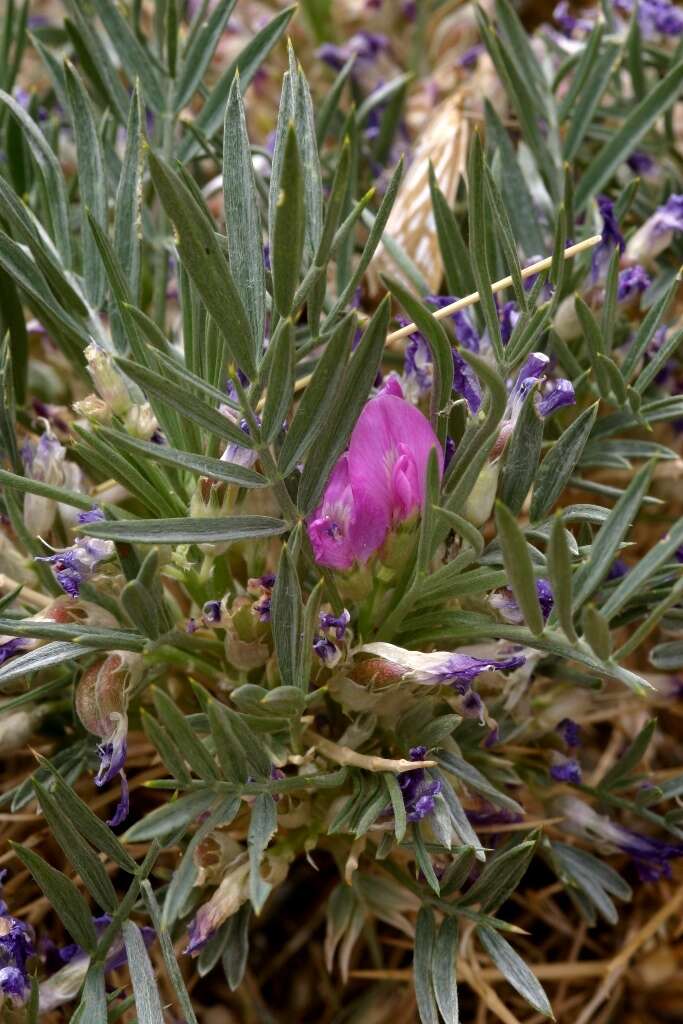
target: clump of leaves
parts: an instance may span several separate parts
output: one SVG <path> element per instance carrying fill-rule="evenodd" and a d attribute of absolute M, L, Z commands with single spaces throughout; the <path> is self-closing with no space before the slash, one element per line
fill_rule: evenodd
<path fill-rule="evenodd" d="M 465 932 L 530 1007 L 550 1017 L 549 998 L 515 947 L 505 905 L 533 862 L 556 875 L 587 922 L 614 922 L 631 886 L 603 859 L 616 849 L 629 856 L 643 877 L 658 877 L 682 851 L 677 776 L 643 789 L 653 720 L 597 781 L 583 783 L 576 727 L 599 702 L 618 713 L 624 699 L 646 706 L 651 686 L 643 649 L 663 672 L 679 669 L 682 522 L 652 488 L 659 469 L 677 458 L 662 427 L 683 415 L 671 364 L 681 341 L 674 305 L 680 249 L 672 108 L 683 80 L 681 55 L 662 39 L 638 47 L 638 19 L 585 29 L 567 53 L 555 35 L 539 34 L 534 48 L 506 0 L 478 25 L 516 127 L 486 103 L 482 136 L 472 135 L 467 172 L 451 203 L 432 170 L 428 198 L 447 291 L 479 294 L 451 309 L 454 299 L 425 297 L 414 253 L 384 231 L 401 193 L 402 161 L 383 176 L 384 193 L 358 193 L 368 174 L 366 120 L 376 107 L 388 117 L 377 158 L 394 156 L 407 76 L 350 106 L 347 93 L 363 90 L 348 61 L 318 105 L 290 43 L 272 154 L 249 141 L 244 95 L 259 66 L 286 32 L 292 8 L 266 23 L 210 88 L 203 81 L 235 2 L 220 2 L 185 22 L 174 2 L 158 3 L 152 31 L 106 0 L 67 2 L 64 26 L 33 37 L 51 80 L 53 106 L 45 117 L 11 93 L 27 39 L 26 10 L 10 3 L 4 25 L 0 193 L 0 312 L 2 319 L 3 585 L 0 732 L 19 746 L 46 727 L 52 754 L 2 798 L 16 812 L 35 801 L 79 884 L 28 843 L 13 846 L 80 950 L 69 976 L 37 966 L 15 1003 L 29 1015 L 76 999 L 75 1020 L 103 1023 L 119 1012 L 104 983 L 115 951 L 127 954 L 137 1017 L 146 1024 L 163 1020 L 162 1003 L 139 918 L 152 924 L 181 1015 L 197 1020 L 184 980 L 191 954 L 202 976 L 220 962 L 232 991 L 244 978 L 251 926 L 295 866 L 330 853 L 338 870 L 327 913 L 326 962 L 347 977 L 357 939 L 378 920 L 414 939 L 414 990 L 422 1023 L 459 1020 L 455 965 Z M 148 786 L 162 799 L 152 811 L 129 813 L 125 743 L 142 730 L 156 756 Z M 97 783 L 121 797 L 108 825 L 75 790 L 100 761 Z M 356 299 L 383 242 L 386 297 Z M 639 183 L 625 161 L 642 150 L 655 154 L 659 173 Z M 634 523 L 656 522 L 660 540 L 633 559 Z M 224 214 L 217 220 L 205 202 L 219 174 Z M 388 439 L 358 430 L 383 408 Z M 493 282 L 509 274 L 512 300 L 497 302 Z M 386 456 L 395 493 L 373 467 Z M 66 170 L 66 144 L 76 148 L 76 169 Z M 531 277 L 524 267 L 544 256 L 547 264 Z M 350 555 L 331 556 L 341 537 Z"/>

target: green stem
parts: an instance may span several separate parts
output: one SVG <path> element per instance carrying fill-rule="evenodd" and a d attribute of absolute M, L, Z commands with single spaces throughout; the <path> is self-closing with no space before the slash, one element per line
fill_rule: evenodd
<path fill-rule="evenodd" d="M 170 223 L 162 206 L 159 211 L 158 230 L 158 246 L 155 256 L 154 279 L 153 286 L 154 312 L 153 319 L 162 329 L 165 323 L 166 301 L 166 287 L 168 260 L 168 256 L 164 242 Z M 175 130 L 176 118 L 173 108 L 174 82 L 169 78 L 167 87 L 166 106 L 162 116 L 162 155 L 165 161 L 169 162 L 172 155 Z"/>

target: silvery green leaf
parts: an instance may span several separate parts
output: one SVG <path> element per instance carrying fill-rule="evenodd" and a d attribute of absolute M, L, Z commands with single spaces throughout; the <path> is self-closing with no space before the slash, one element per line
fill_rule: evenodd
<path fill-rule="evenodd" d="M 167 971 L 177 996 L 180 1008 L 187 1024 L 197 1024 L 197 1019 L 178 964 L 170 935 L 166 926 L 162 921 L 159 906 L 149 881 L 145 879 L 142 883 L 141 888 L 161 949 Z"/>
<path fill-rule="evenodd" d="M 227 939 L 222 958 L 222 965 L 228 985 L 231 991 L 235 991 L 241 983 L 246 967 L 249 949 L 249 923 L 252 910 L 248 904 L 244 904 L 228 921 L 227 930 Z"/>
<path fill-rule="evenodd" d="M 272 796 L 266 792 L 257 796 L 252 807 L 250 823 L 247 838 L 250 868 L 249 884 L 250 892 L 250 900 L 255 912 L 259 914 L 272 887 L 261 877 L 261 864 L 265 850 L 277 827 L 277 811 L 275 802 Z"/>
<path fill-rule="evenodd" d="M 246 45 L 223 73 L 218 81 L 212 88 L 195 122 L 197 129 L 206 137 L 212 137 L 223 121 L 225 101 L 238 71 L 240 88 L 243 95 L 264 60 L 283 35 L 296 9 L 294 5 L 283 9 L 267 23 Z M 184 164 L 199 151 L 199 145 L 194 137 L 186 136 L 180 146 L 179 158 Z"/>
<path fill-rule="evenodd" d="M 67 815 L 69 820 L 87 840 L 130 874 L 137 872 L 137 864 L 124 848 L 112 831 L 88 806 L 65 781 L 51 763 L 39 758 L 40 764 L 46 766 L 50 772 L 50 786 L 62 814 Z"/>
<path fill-rule="evenodd" d="M 352 54 L 340 70 L 318 110 L 316 121 L 316 137 L 319 148 L 323 146 L 331 121 L 338 110 L 343 88 L 353 68 L 356 58 L 355 54 Z"/>
<path fill-rule="evenodd" d="M 35 852 L 20 844 L 12 843 L 12 848 L 17 856 L 31 873 L 73 939 L 89 953 L 93 953 L 97 944 L 97 938 L 88 906 L 76 887 L 62 872 L 52 867 Z"/>
<path fill-rule="evenodd" d="M 289 475 L 297 463 L 311 446 L 328 422 L 330 414 L 337 404 L 337 397 L 350 351 L 355 325 L 355 316 L 350 312 L 341 322 L 329 338 L 319 359 L 311 379 L 304 391 L 284 441 L 279 458 L 279 469 L 284 477 Z"/>
<path fill-rule="evenodd" d="M 121 172 L 116 192 L 114 222 L 114 251 L 126 276 L 130 295 L 137 302 L 139 282 L 140 244 L 140 220 L 141 216 L 143 155 L 142 150 L 142 123 L 143 113 L 140 95 L 136 86 L 131 96 L 126 133 L 126 145 L 121 166 Z M 120 320 L 117 315 L 112 321 L 112 330 L 118 351 L 125 351 L 127 345 Z"/>
<path fill-rule="evenodd" d="M 129 828 L 123 836 L 123 840 L 128 843 L 149 841 L 157 838 L 162 839 L 187 825 L 210 808 L 216 800 L 215 792 L 210 789 L 202 789 L 162 804 Z"/>
<path fill-rule="evenodd" d="M 509 811 L 514 814 L 523 814 L 523 808 L 515 800 L 503 793 L 490 783 L 488 779 L 476 768 L 457 755 L 441 750 L 435 755 L 441 766 L 448 772 L 454 775 L 464 783 L 467 788 L 472 789 L 484 796 L 493 805 Z M 463 842 L 470 843 L 470 838 L 461 836 Z M 474 845 L 479 846 L 478 839 Z"/>
<path fill-rule="evenodd" d="M 63 662 L 83 657 L 98 649 L 94 646 L 56 641 L 45 645 L 35 650 L 15 657 L 0 669 L 0 684 L 28 675 Z"/>
<path fill-rule="evenodd" d="M 622 495 L 612 509 L 596 535 L 592 544 L 588 560 L 577 572 L 573 581 L 574 596 L 573 601 L 574 610 L 579 609 L 585 600 L 591 597 L 607 575 L 622 542 L 637 515 L 649 486 L 654 464 L 648 463 L 637 472 Z"/>
<path fill-rule="evenodd" d="M 80 0 L 65 0 L 65 5 L 69 13 L 71 22 L 66 18 L 65 27 L 81 60 L 84 53 L 90 57 L 90 64 L 84 67 L 84 72 L 89 73 L 91 67 L 97 81 L 97 88 L 103 92 L 107 103 L 116 114 L 121 123 L 125 123 L 129 100 L 125 88 L 111 59 L 110 54 L 99 32 L 92 27 L 92 20 L 87 17 L 87 12 Z M 80 39 L 80 46 L 75 40 Z"/>
<path fill-rule="evenodd" d="M 420 301 L 416 299 L 396 280 L 385 278 L 383 281 L 392 294 L 403 307 L 411 320 L 416 324 L 418 330 L 426 340 L 430 350 L 434 367 L 434 383 L 431 395 L 431 416 L 432 424 L 442 444 L 444 444 L 448 425 L 446 412 L 452 391 L 454 367 L 450 341 L 443 326 L 433 316 Z"/>
<path fill-rule="evenodd" d="M 519 242 L 525 255 L 530 257 L 545 250 L 545 243 L 537 209 L 531 196 L 528 183 L 519 165 L 516 152 L 508 130 L 504 127 L 490 102 L 485 99 L 486 137 L 494 145 L 496 154 L 492 163 L 492 171 L 502 195 L 511 223 L 514 236 Z M 471 286 L 463 294 L 475 290 L 475 285 Z"/>
<path fill-rule="evenodd" d="M 608 621 L 593 604 L 586 604 L 583 608 L 582 618 L 583 636 L 585 640 L 598 657 L 604 660 L 608 660 L 611 654 L 612 646 Z"/>
<path fill-rule="evenodd" d="M 221 35 L 235 6 L 236 0 L 219 0 L 206 20 L 193 35 L 182 56 L 181 69 L 176 84 L 173 100 L 173 107 L 177 114 L 191 100 L 197 89 L 211 60 Z"/>
<path fill-rule="evenodd" d="M 227 345 L 234 359 L 248 376 L 255 377 L 257 351 L 243 304 L 226 260 L 217 241 L 205 208 L 200 207 L 191 191 L 179 175 L 167 164 L 150 151 L 149 162 L 152 179 L 167 214 L 174 223 L 179 237 L 178 252 L 181 261 L 191 278 L 207 309 L 221 329 Z"/>
<path fill-rule="evenodd" d="M 540 455 L 544 429 L 543 422 L 536 410 L 536 388 L 531 388 L 527 396 L 509 442 L 501 482 L 501 499 L 513 515 L 519 515 L 536 474 Z"/>
<path fill-rule="evenodd" d="M 216 768 L 212 757 L 205 746 L 198 738 L 187 718 L 180 710 L 173 699 L 163 690 L 155 688 L 153 693 L 154 701 L 158 716 L 169 733 L 178 744 L 184 758 L 198 777 L 206 781 L 211 781 L 217 778 Z"/>
<path fill-rule="evenodd" d="M 69 861 L 76 869 L 85 886 L 102 909 L 110 914 L 114 912 L 118 904 L 116 892 L 102 862 L 82 836 L 76 830 L 56 798 L 34 778 L 32 783 L 41 811 L 53 834 Z"/>
<path fill-rule="evenodd" d="M 522 612 L 525 622 L 533 634 L 540 635 L 544 628 L 544 621 L 535 584 L 535 575 L 527 543 L 523 533 L 512 513 L 501 502 L 497 502 L 495 514 L 498 540 L 502 550 L 504 564 L 510 586 Z"/>
<path fill-rule="evenodd" d="M 683 667 L 683 641 L 668 641 L 654 646 L 649 653 L 649 661 L 653 666 L 661 671 L 675 671 Z"/>
<path fill-rule="evenodd" d="M 516 889 L 530 864 L 536 848 L 536 839 L 512 843 L 502 848 L 488 861 L 480 874 L 461 899 L 464 906 L 480 902 L 482 912 L 492 912 L 506 900 Z"/>
<path fill-rule="evenodd" d="M 499 970 L 514 989 L 536 1010 L 543 1015 L 553 1018 L 552 1008 L 542 987 L 530 969 L 503 936 L 496 930 L 487 926 L 479 926 L 476 931 L 481 944 Z"/>
<path fill-rule="evenodd" d="M 280 322 L 270 344 L 268 353 L 269 367 L 266 399 L 262 419 L 262 434 L 265 441 L 271 443 L 282 430 L 293 396 L 294 370 L 294 324 L 288 319 Z"/>
<path fill-rule="evenodd" d="M 564 432 L 546 455 L 537 474 L 532 497 L 530 514 L 533 522 L 541 519 L 548 513 L 566 485 L 583 451 L 596 419 L 598 407 L 596 403 L 583 411 Z"/>
<path fill-rule="evenodd" d="M 635 371 L 648 348 L 679 286 L 680 282 L 677 275 L 659 298 L 650 307 L 639 325 L 632 343 L 629 347 L 620 369 L 627 384 L 632 379 Z"/>
<path fill-rule="evenodd" d="M 350 433 L 364 405 L 380 364 L 388 324 L 390 303 L 388 297 L 381 302 L 369 323 L 344 375 L 335 404 L 330 412 L 325 433 L 320 438 L 318 444 L 308 455 L 299 487 L 298 504 L 303 512 L 309 512 L 314 506 L 327 481 L 330 472 L 337 458 L 344 448 Z"/>
<path fill-rule="evenodd" d="M 619 165 L 637 148 L 640 141 L 657 119 L 671 107 L 679 93 L 683 78 L 683 61 L 679 61 L 669 72 L 636 106 L 632 107 L 619 129 L 611 133 L 609 140 L 591 161 L 578 184 L 575 197 L 576 209 L 580 212 L 592 196 L 601 190 Z"/>
<path fill-rule="evenodd" d="M 245 299 L 245 308 L 251 324 L 253 336 L 258 346 L 263 338 L 266 306 L 265 277 L 261 223 L 257 200 L 253 168 L 240 85 L 240 75 L 236 74 L 229 94 L 225 112 L 223 144 L 223 192 L 230 267 L 237 287 Z"/>
<path fill-rule="evenodd" d="M 573 104 L 567 126 L 567 132 L 563 141 L 563 157 L 568 162 L 574 160 L 594 119 L 601 101 L 613 78 L 621 56 L 621 42 L 612 42 L 606 44 L 600 53 L 595 55 L 594 61 Z"/>
<path fill-rule="evenodd" d="M 99 432 L 113 444 L 132 453 L 141 455 L 143 458 L 167 464 L 180 470 L 189 472 L 195 475 L 236 484 L 241 487 L 251 488 L 266 486 L 267 480 L 256 471 L 237 464 L 172 448 L 152 442 L 148 442 L 124 433 L 106 428 L 99 428 Z M 4 481 L 0 474 L 0 483 Z"/>
<path fill-rule="evenodd" d="M 303 169 L 301 163 L 294 122 L 290 121 L 287 128 L 278 181 L 278 192 L 275 203 L 271 236 L 271 254 L 274 303 L 279 314 L 285 318 L 292 311 L 292 302 L 299 280 L 304 241 L 305 215 Z"/>
<path fill-rule="evenodd" d="M 82 212 L 81 232 L 83 249 L 83 266 L 86 292 L 93 307 L 97 310 L 103 303 L 105 288 L 105 277 L 95 242 L 85 216 L 86 209 L 101 227 L 106 225 L 107 199 L 103 157 L 93 109 L 85 88 L 73 65 L 68 60 L 65 64 L 65 80 L 76 144 L 78 165 L 78 179 Z"/>
<path fill-rule="evenodd" d="M 632 895 L 631 888 L 614 869 L 588 852 L 567 844 L 552 842 L 551 853 L 560 877 L 584 893 L 608 923 L 615 925 L 618 920 L 617 910 L 609 895 L 613 895 L 622 900 L 630 900 Z M 595 916 L 593 912 L 592 919 L 589 914 L 589 923 L 595 924 Z"/>
<path fill-rule="evenodd" d="M 416 924 L 413 966 L 413 973 L 418 1012 L 421 1024 L 439 1024 L 439 1017 L 432 985 L 432 967 L 436 934 L 436 925 L 432 909 L 424 905 L 419 911 Z"/>
<path fill-rule="evenodd" d="M 164 96 L 157 69 L 150 55 L 134 33 L 116 5 L 107 0 L 93 0 L 95 8 L 116 51 L 129 80 L 133 84 L 139 78 L 144 98 L 158 115 L 164 111 Z"/>
<path fill-rule="evenodd" d="M 130 621 L 135 622 L 140 631 L 151 640 L 157 640 L 163 631 L 157 606 L 145 587 L 137 580 L 131 580 L 126 584 L 121 593 L 120 598 L 121 603 Z"/>
<path fill-rule="evenodd" d="M 93 523 L 81 528 L 82 532 L 105 539 L 144 544 L 208 544 L 250 539 L 258 539 L 281 534 L 287 530 L 287 524 L 281 520 L 265 516 L 244 516 L 237 515 L 218 518 L 187 518 L 136 520 L 123 520 Z"/>
<path fill-rule="evenodd" d="M 294 94 L 294 121 L 303 176 L 305 219 L 303 261 L 304 270 L 310 266 L 320 245 L 323 229 L 323 193 L 321 169 L 315 127 L 313 104 L 308 84 L 302 68 L 298 64 Z"/>
<path fill-rule="evenodd" d="M 434 945 L 432 968 L 432 972 L 434 992 L 440 1013 L 446 1024 L 458 1024 L 459 1018 L 458 996 L 456 983 L 455 964 L 458 948 L 458 922 L 456 916 L 445 917 L 438 931 Z"/>
<path fill-rule="evenodd" d="M 71 1024 L 108 1024 L 107 1005 L 104 971 L 102 966 L 91 963 L 86 974 L 80 1002 L 71 1019 Z"/>
<path fill-rule="evenodd" d="M 0 89 L 0 103 L 5 104 L 21 129 L 23 137 L 27 144 L 44 180 L 49 205 L 53 236 L 65 266 L 71 267 L 71 248 L 68 219 L 68 202 L 65 182 L 58 159 L 40 129 L 28 114 L 14 98 Z"/>
<path fill-rule="evenodd" d="M 572 602 L 572 578 L 571 555 L 561 513 L 558 511 L 553 522 L 546 553 L 548 572 L 552 588 L 554 603 L 552 615 L 556 616 L 568 640 L 572 643 L 576 641 L 576 634 L 573 623 Z"/>
<path fill-rule="evenodd" d="M 643 758 L 653 738 L 657 725 L 657 720 L 653 718 L 645 724 L 638 734 L 612 767 L 605 774 L 596 785 L 601 790 L 608 790 L 616 788 L 629 776 Z"/>
<path fill-rule="evenodd" d="M 154 971 L 151 964 L 145 943 L 139 928 L 134 922 L 127 920 L 122 923 L 122 930 L 128 965 L 135 999 L 135 1003 L 139 1024 L 164 1024 L 164 1019 L 159 992 Z"/>
<path fill-rule="evenodd" d="M 429 178 L 431 199 L 440 251 L 444 266 L 444 272 L 449 293 L 453 295 L 467 295 L 477 290 L 472 271 L 469 256 L 460 228 L 454 214 L 438 184 L 433 167 L 430 163 Z"/>
<path fill-rule="evenodd" d="M 301 642 L 303 609 L 301 591 L 295 563 L 285 543 L 282 548 L 271 604 L 273 639 L 281 681 L 287 686 L 294 686 L 307 690 L 309 680 L 301 678 Z"/>

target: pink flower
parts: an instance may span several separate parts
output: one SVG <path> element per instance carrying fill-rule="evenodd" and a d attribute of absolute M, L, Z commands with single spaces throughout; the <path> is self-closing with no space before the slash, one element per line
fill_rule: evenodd
<path fill-rule="evenodd" d="M 341 570 L 349 569 L 355 562 L 364 563 L 383 543 L 390 530 L 420 510 L 424 504 L 426 471 L 430 450 L 436 447 L 441 471 L 443 461 L 441 446 L 428 421 L 419 410 L 404 400 L 398 381 L 392 378 L 387 387 L 367 403 L 352 432 L 347 452 L 340 457 L 331 474 L 321 501 L 308 523 L 308 532 L 317 562 Z"/>

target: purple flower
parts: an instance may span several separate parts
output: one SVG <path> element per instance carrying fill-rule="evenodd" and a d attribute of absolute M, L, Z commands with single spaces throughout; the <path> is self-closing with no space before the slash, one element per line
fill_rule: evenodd
<path fill-rule="evenodd" d="M 656 165 L 652 157 L 642 151 L 636 150 L 628 157 L 627 162 L 628 166 L 637 174 L 641 176 L 646 176 L 652 172 Z"/>
<path fill-rule="evenodd" d="M 202 610 L 202 618 L 206 625 L 214 624 L 220 622 L 221 618 L 221 602 L 218 600 L 211 600 L 204 603 Z"/>
<path fill-rule="evenodd" d="M 683 34 L 683 12 L 669 0 L 639 0 L 637 14 L 639 26 L 644 37 L 648 39 L 658 35 L 664 35 L 677 36 Z M 615 5 L 624 14 L 628 16 L 633 10 L 633 0 L 619 0 Z"/>
<path fill-rule="evenodd" d="M 78 524 L 86 524 L 96 522 L 104 521 L 105 519 L 104 513 L 99 508 L 95 507 L 88 511 L 79 512 L 77 518 Z"/>
<path fill-rule="evenodd" d="M 36 556 L 35 560 L 51 564 L 57 581 L 63 590 L 73 598 L 78 598 L 82 583 L 88 581 L 95 573 L 100 562 L 113 556 L 115 552 L 115 547 L 112 541 L 90 538 L 79 538 L 72 546 L 48 556 Z"/>
<path fill-rule="evenodd" d="M 517 303 L 513 300 L 505 303 L 500 314 L 501 334 L 502 344 L 507 345 L 512 335 L 515 326 L 520 316 Z"/>
<path fill-rule="evenodd" d="M 14 637 L 0 641 L 0 665 L 4 664 L 4 662 L 27 647 L 30 642 L 25 638 Z"/>
<path fill-rule="evenodd" d="M 345 637 L 346 630 L 350 621 L 350 614 L 347 609 L 343 609 L 342 613 L 338 617 L 331 613 L 320 613 L 320 625 L 322 630 L 334 629 L 337 640 L 341 640 Z"/>
<path fill-rule="evenodd" d="M 606 195 L 598 195 L 597 200 L 598 209 L 602 218 L 603 224 L 601 234 L 601 242 L 594 251 L 592 262 L 592 279 L 594 283 L 598 281 L 611 257 L 613 248 L 618 248 L 619 252 L 623 252 L 625 248 L 625 242 L 614 213 L 614 204 Z"/>
<path fill-rule="evenodd" d="M 550 767 L 550 775 L 556 781 L 580 785 L 582 777 L 580 766 L 576 760 L 567 758 L 562 758 Z"/>
<path fill-rule="evenodd" d="M 469 690 L 463 697 L 460 705 L 460 709 L 464 717 L 479 720 L 480 724 L 484 724 L 485 713 L 484 704 L 479 694 L 473 690 Z"/>
<path fill-rule="evenodd" d="M 361 652 L 375 655 L 384 659 L 394 666 L 402 682 L 430 685 L 452 685 L 457 692 L 463 694 L 467 692 L 473 679 L 485 671 L 508 671 L 521 667 L 525 662 L 525 657 L 517 654 L 501 658 L 496 658 L 497 648 L 493 647 L 494 656 L 481 657 L 461 652 L 436 651 L 428 653 L 407 650 L 389 643 L 378 642 L 365 645 L 360 648 Z"/>
<path fill-rule="evenodd" d="M 622 302 L 630 299 L 634 296 L 643 292 L 650 286 L 651 279 L 643 267 L 638 264 L 626 268 L 619 273 L 617 289 L 617 297 L 618 301 Z"/>
<path fill-rule="evenodd" d="M 518 603 L 512 591 L 508 587 L 496 592 L 489 596 L 489 604 L 498 611 L 502 618 L 511 623 L 522 623 L 524 619 Z M 535 585 L 544 620 L 547 621 L 554 604 L 553 592 L 548 580 L 538 578 Z"/>
<path fill-rule="evenodd" d="M 540 416 L 545 419 L 560 408 L 569 405 L 575 404 L 576 398 L 572 383 L 566 379 L 561 378 L 554 381 L 548 381 L 545 394 L 539 395 L 536 402 L 536 408 Z"/>
<path fill-rule="evenodd" d="M 481 387 L 477 375 L 457 349 L 453 348 L 454 375 L 453 382 L 453 390 L 465 399 L 469 407 L 470 412 L 474 415 L 480 410 L 482 398 Z"/>
<path fill-rule="evenodd" d="M 423 819 L 434 811 L 436 796 L 440 793 L 442 785 L 440 780 L 432 780 L 424 768 L 417 768 L 399 774 L 398 781 L 402 794 L 408 821 L 415 822 Z M 423 746 L 418 746 L 411 749 L 409 753 L 410 759 L 414 761 L 420 761 L 424 759 L 427 749 Z"/>
<path fill-rule="evenodd" d="M 683 231 L 683 194 L 672 194 L 638 230 L 629 240 L 626 251 L 628 259 L 634 262 L 644 262 L 650 265 L 654 259 L 670 245 L 673 238 L 674 233 Z"/>
<path fill-rule="evenodd" d="M 606 580 L 616 580 L 621 578 L 629 572 L 627 564 L 620 558 L 614 560 L 607 575 Z"/>
<path fill-rule="evenodd" d="M 30 992 L 30 984 L 27 975 L 16 967 L 8 966 L 0 968 L 0 992 L 4 998 L 9 1000 L 14 1007 L 18 1007 L 22 1006 L 27 1002 Z"/>
<path fill-rule="evenodd" d="M 390 530 L 420 510 L 423 504 L 427 462 L 431 449 L 435 448 L 442 464 L 442 453 L 438 440 L 429 423 L 419 410 L 397 395 L 398 383 L 392 380 L 389 387 L 366 404 L 351 435 L 348 451 L 340 457 L 328 481 L 320 504 L 308 522 L 308 531 L 316 561 L 340 570 L 349 569 L 355 562 L 364 563 L 381 546 Z"/>
<path fill-rule="evenodd" d="M 484 46 L 481 44 L 475 44 L 463 52 L 457 60 L 457 66 L 466 70 L 470 70 L 476 67 L 479 57 L 484 53 Z"/>
<path fill-rule="evenodd" d="M 422 395 L 431 390 L 433 379 L 433 370 L 430 350 L 423 336 L 419 333 L 412 333 L 409 337 L 404 356 L 404 380 L 406 384 L 406 395 L 409 399 L 417 401 Z M 397 321 L 407 323 L 406 317 L 397 317 Z"/>
<path fill-rule="evenodd" d="M 313 650 L 323 663 L 328 667 L 333 667 L 339 662 L 341 655 L 337 646 L 325 636 L 321 635 L 313 642 Z"/>
<path fill-rule="evenodd" d="M 467 349 L 476 353 L 479 352 L 481 340 L 472 320 L 470 313 L 466 310 L 460 310 L 453 313 L 448 316 L 454 326 L 456 340 Z M 456 296 L 427 295 L 425 300 L 440 310 L 458 300 Z"/>
<path fill-rule="evenodd" d="M 389 49 L 389 39 L 383 34 L 362 31 L 352 36 L 344 45 L 337 45 L 327 42 L 318 48 L 315 55 L 334 69 L 340 71 L 351 57 L 355 57 L 355 66 L 374 63 L 380 54 Z"/>
<path fill-rule="evenodd" d="M 577 29 L 583 32 L 590 32 L 593 27 L 593 22 L 591 19 L 574 16 L 570 11 L 570 6 L 568 0 L 562 0 L 556 6 L 553 12 L 553 18 L 562 33 L 571 38 Z"/>
<path fill-rule="evenodd" d="M 557 724 L 557 730 L 567 747 L 574 748 L 580 746 L 581 740 L 581 726 L 570 718 L 564 718 Z"/>

